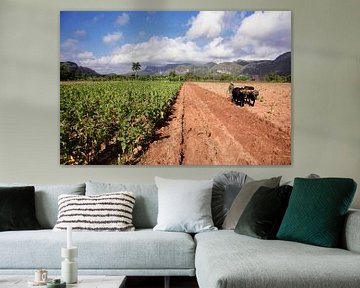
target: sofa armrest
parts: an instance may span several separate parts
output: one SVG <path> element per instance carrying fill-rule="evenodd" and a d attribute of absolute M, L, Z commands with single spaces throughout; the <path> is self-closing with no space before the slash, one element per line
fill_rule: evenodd
<path fill-rule="evenodd" d="M 360 253 L 360 210 L 349 210 L 345 220 L 343 232 L 343 248 L 347 249 L 347 250 L 355 252 Z"/>

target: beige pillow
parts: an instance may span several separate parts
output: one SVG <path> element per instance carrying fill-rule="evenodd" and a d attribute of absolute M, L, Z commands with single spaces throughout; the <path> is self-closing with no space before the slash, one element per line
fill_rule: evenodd
<path fill-rule="evenodd" d="M 266 187 L 273 188 L 279 187 L 280 179 L 281 181 L 281 176 L 272 178 L 249 182 L 243 185 L 240 191 L 237 196 L 234 200 L 224 220 L 222 227 L 228 230 L 234 230 L 239 219 L 245 208 L 256 191 L 262 186 Z"/>

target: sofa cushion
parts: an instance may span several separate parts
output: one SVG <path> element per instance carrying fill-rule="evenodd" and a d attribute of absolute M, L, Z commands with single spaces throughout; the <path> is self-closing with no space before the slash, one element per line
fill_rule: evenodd
<path fill-rule="evenodd" d="M 237 234 L 230 230 L 221 230 L 212 232 L 197 234 L 195 240 L 197 246 L 196 251 L 195 264 L 197 280 L 200 288 L 237 288 L 241 287 L 250 288 L 274 287 L 279 288 L 303 288 L 307 287 L 316 288 L 350 288 L 357 287 L 360 282 L 359 264 L 360 260 L 360 254 L 341 249 L 319 247 L 295 242 L 275 240 L 264 240 Z"/>
<path fill-rule="evenodd" d="M 40 224 L 41 228 L 46 229 L 52 229 L 55 225 L 57 220 L 58 212 L 58 198 L 61 194 L 84 195 L 85 193 L 85 184 L 71 184 L 49 185 L 25 184 L 27 185 L 17 183 L 15 184 L 4 183 L 0 183 L 0 186 L 35 186 L 35 203 L 36 215 L 37 219 Z"/>
<path fill-rule="evenodd" d="M 212 204 L 211 202 L 213 222 L 216 227 L 221 228 L 225 218 L 233 202 L 240 190 L 244 183 L 253 180 L 244 173 L 236 171 L 227 171 L 219 174 L 214 177 L 214 184 L 212 190 Z"/>
<path fill-rule="evenodd" d="M 26 187 L 0 187 L 0 231 L 23 230 L 39 229 L 40 226 L 36 218 L 35 211 L 34 186 L 28 186 Z"/>
<path fill-rule="evenodd" d="M 69 225 L 71 226 L 74 231 L 133 231 L 134 227 L 132 221 L 132 213 L 135 201 L 135 198 L 132 192 L 122 192 L 107 193 L 99 195 L 87 196 L 70 195 L 64 194 L 59 197 L 59 213 L 57 223 L 53 229 L 56 231 L 66 230 Z"/>
<path fill-rule="evenodd" d="M 211 203 L 213 180 L 187 180 L 167 179 L 159 177 L 155 177 L 155 181 L 158 188 L 158 193 L 159 211 L 157 219 L 157 224 L 154 228 L 154 230 L 183 232 L 194 233 L 209 231 L 217 229 L 213 224 L 211 212 Z"/>
<path fill-rule="evenodd" d="M 252 197 L 258 189 L 262 186 L 272 188 L 278 187 L 281 179 L 281 177 L 274 177 L 274 178 L 259 180 L 249 182 L 243 185 L 241 189 L 236 197 L 233 202 L 230 209 L 225 217 L 223 225 L 223 229 L 230 229 L 234 230 L 237 223 L 242 213 Z"/>
<path fill-rule="evenodd" d="M 321 178 L 315 179 L 295 178 L 294 186 L 285 215 L 277 235 L 278 239 L 294 241 L 327 247 L 337 247 L 339 243 L 344 221 L 349 207 L 354 196 L 356 188 L 356 184 L 352 179 L 346 178 Z"/>
<path fill-rule="evenodd" d="M 342 244 L 341 242 L 343 248 L 354 252 L 360 253 L 360 232 L 359 234 L 360 228 L 360 210 L 358 209 L 350 209 L 347 214 L 345 220 L 344 227 L 341 239 Z"/>
<path fill-rule="evenodd" d="M 194 269 L 195 245 L 191 236 L 185 233 L 171 232 L 160 232 L 149 229 L 130 232 L 72 232 L 72 238 L 74 246 L 78 247 L 78 255 L 77 260 L 79 270 L 94 270 L 99 269 L 111 271 L 115 269 L 120 270 L 151 270 L 168 269 L 183 269 Z M 62 247 L 66 247 L 66 231 L 38 230 L 30 231 L 2 232 L 0 239 L 0 269 L 28 269 L 35 270 L 41 267 L 45 267 L 50 270 L 55 269 L 60 269 L 62 259 L 60 252 Z"/>
<path fill-rule="evenodd" d="M 148 228 L 152 228 L 156 225 L 157 221 L 158 205 L 158 195 L 157 188 L 155 184 L 130 184 L 112 183 L 90 182 L 86 182 L 86 195 L 96 195 L 106 193 L 122 191 L 130 191 L 134 193 L 136 200 L 134 207 L 133 214 L 133 223 L 136 229 Z"/>
<path fill-rule="evenodd" d="M 236 233 L 263 239 L 275 239 L 277 233 L 288 205 L 289 198 L 292 190 L 292 186 L 285 185 L 277 188 L 260 187 L 253 196 L 240 217 L 235 229 Z"/>

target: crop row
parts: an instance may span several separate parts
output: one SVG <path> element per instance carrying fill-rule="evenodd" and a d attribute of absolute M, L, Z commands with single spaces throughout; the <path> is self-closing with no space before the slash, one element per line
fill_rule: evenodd
<path fill-rule="evenodd" d="M 60 164 L 101 164 L 105 155 L 116 153 L 117 157 L 116 164 L 124 164 L 131 163 L 138 155 L 144 145 L 148 143 L 152 138 L 156 129 L 162 122 L 170 110 L 173 102 L 181 86 L 181 82 L 157 81 L 111 81 L 107 82 L 84 82 L 62 83 L 60 89 Z"/>

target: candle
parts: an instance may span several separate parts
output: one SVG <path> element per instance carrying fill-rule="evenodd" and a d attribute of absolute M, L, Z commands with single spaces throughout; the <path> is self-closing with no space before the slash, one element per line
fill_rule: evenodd
<path fill-rule="evenodd" d="M 73 248 L 72 247 L 72 226 L 68 225 L 70 226 L 67 226 L 67 249 Z"/>

